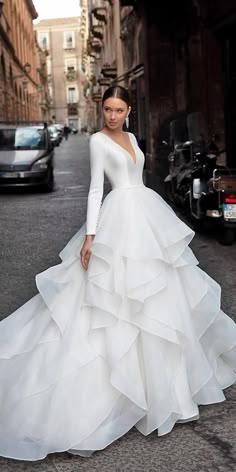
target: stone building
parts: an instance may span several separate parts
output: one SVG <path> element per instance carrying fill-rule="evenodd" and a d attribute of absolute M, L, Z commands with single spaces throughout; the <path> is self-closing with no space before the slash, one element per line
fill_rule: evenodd
<path fill-rule="evenodd" d="M 82 62 L 82 45 L 80 31 L 80 17 L 72 17 L 70 18 L 65 18 L 41 20 L 34 25 L 38 41 L 40 48 L 47 51 L 47 69 L 49 89 L 51 103 L 50 108 L 50 117 L 51 121 L 59 123 L 66 123 L 79 129 L 85 125 L 86 119 L 86 99 L 84 96 L 84 91 L 83 86 L 85 74 Z"/>
<path fill-rule="evenodd" d="M 218 136 L 220 148 L 226 147 L 226 157 L 228 165 L 236 167 L 236 148 L 234 133 L 236 112 L 235 89 L 235 47 L 236 5 L 234 0 L 227 0 L 223 3 L 219 0 L 182 0 L 178 3 L 167 0 L 150 4 L 142 0 L 121 0 L 121 32 L 127 64 L 124 71 L 126 81 L 134 98 L 136 117 L 134 123 L 134 132 L 146 142 L 146 164 L 151 173 L 161 174 L 166 171 L 166 157 L 161 144 L 163 139 L 169 139 L 169 125 L 171 120 L 180 119 L 187 120 L 189 138 L 203 134 L 206 140 L 214 135 Z M 139 73 L 143 65 L 144 71 L 144 79 L 131 77 L 128 62 Z M 142 115 L 144 110 L 146 126 L 142 126 Z M 134 37 L 133 48 L 130 43 Z"/>
<path fill-rule="evenodd" d="M 38 92 L 39 100 L 40 114 L 40 118 L 45 122 L 50 122 L 50 103 L 51 105 L 50 99 L 48 83 L 47 64 L 48 50 L 40 48 L 37 39 L 36 34 L 35 36 L 36 59 L 37 63 L 37 74 Z"/>
<path fill-rule="evenodd" d="M 236 7 L 235 0 L 181 0 L 177 3 L 170 0 L 151 2 L 143 0 L 98 0 L 91 2 L 90 9 L 91 26 L 88 53 L 94 57 L 95 65 L 95 76 L 91 85 L 94 91 L 93 98 L 97 106 L 97 110 L 101 109 L 101 97 L 105 87 L 110 84 L 120 83 L 130 90 L 132 102 L 131 127 L 146 155 L 146 169 L 152 186 L 152 177 L 158 175 L 160 180 L 164 177 L 167 170 L 167 153 L 161 142 L 170 139 L 170 121 L 178 119 L 187 121 L 191 134 L 203 132 L 206 139 L 210 139 L 213 134 L 218 135 L 220 147 L 226 147 L 226 157 L 228 165 L 236 167 L 236 143 L 234 136 L 236 114 L 235 89 L 235 57 Z M 102 119 L 98 117 L 98 128 Z"/>
<path fill-rule="evenodd" d="M 123 64 L 122 45 L 120 35 L 120 5 L 119 0 L 108 1 L 104 0 L 88 0 L 89 22 L 89 33 L 87 45 L 87 54 L 89 55 L 91 63 L 90 90 L 90 95 L 93 101 L 96 105 L 95 114 L 95 123 L 94 130 L 99 129 L 102 125 L 101 99 L 103 91 L 123 72 Z"/>
<path fill-rule="evenodd" d="M 37 89 L 36 57 L 35 52 L 35 40 L 33 26 L 33 20 L 37 18 L 37 14 L 32 0 L 13 0 L 4 2 L 0 22 L 0 120 L 39 120 L 39 103 Z"/>

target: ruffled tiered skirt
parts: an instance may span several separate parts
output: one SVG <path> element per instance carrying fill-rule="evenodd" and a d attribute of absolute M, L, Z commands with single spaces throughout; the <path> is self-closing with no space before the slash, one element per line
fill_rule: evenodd
<path fill-rule="evenodd" d="M 193 231 L 181 221 L 157 193 L 143 186 L 131 188 L 121 188 L 111 191 L 105 199 L 101 208 L 97 232 L 92 244 L 92 251 L 88 271 L 83 270 L 80 260 L 80 252 L 85 236 L 84 224 L 60 254 L 62 262 L 37 275 L 36 282 L 39 293 L 0 323 L 0 455 L 17 459 L 34 460 L 43 458 L 49 453 L 69 450 L 74 454 L 88 455 L 93 451 L 103 449 L 135 426 L 142 434 L 147 435 L 155 430 L 160 436 L 169 433 L 177 421 L 190 421 L 199 417 L 198 405 L 220 402 L 225 399 L 223 390 L 236 381 L 236 325 L 220 308 L 221 287 L 197 266 L 198 262 L 188 246 L 194 235 Z"/>

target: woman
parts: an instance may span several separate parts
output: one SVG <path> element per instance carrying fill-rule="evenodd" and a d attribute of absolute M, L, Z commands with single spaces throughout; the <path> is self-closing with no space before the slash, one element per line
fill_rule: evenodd
<path fill-rule="evenodd" d="M 91 176 L 86 222 L 61 252 L 62 263 L 35 276 L 39 293 L 0 324 L 1 349 L 0 356 L 1 400 L 0 421 L 0 455 L 17 459 L 33 460 L 42 459 L 50 452 L 67 451 L 84 456 L 104 448 L 135 426 L 142 434 L 147 435 L 156 430 L 160 436 L 169 433 L 176 423 L 194 420 L 199 417 L 198 405 L 216 403 L 226 399 L 222 390 L 235 382 L 236 360 L 236 327 L 233 321 L 220 310 L 220 286 L 197 266 L 198 262 L 188 246 L 194 235 L 193 231 L 181 221 L 158 194 L 144 186 L 142 178 L 144 157 L 133 134 L 123 131 L 123 125 L 130 112 L 130 101 L 126 89 L 116 86 L 106 90 L 102 102 L 105 123 L 103 129 L 90 138 Z M 111 183 L 112 189 L 102 204 L 104 171 Z"/>

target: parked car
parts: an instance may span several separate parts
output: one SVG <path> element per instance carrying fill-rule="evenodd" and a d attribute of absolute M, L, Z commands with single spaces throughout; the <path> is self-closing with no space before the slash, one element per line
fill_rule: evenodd
<path fill-rule="evenodd" d="M 77 134 L 78 132 L 78 128 L 77 128 L 74 126 L 72 126 L 71 130 L 72 134 Z"/>
<path fill-rule="evenodd" d="M 54 178 L 53 170 L 54 156 L 54 147 L 51 142 L 49 133 L 46 124 L 33 125 L 21 124 L 0 123 L 0 187 L 14 187 L 39 186 L 43 189 L 49 192 L 53 190 Z"/>
<path fill-rule="evenodd" d="M 56 124 L 53 126 L 55 126 L 58 132 L 60 141 L 61 142 L 63 138 L 64 129 L 64 125 L 60 124 Z"/>
<path fill-rule="evenodd" d="M 49 125 L 48 128 L 49 133 L 51 141 L 52 142 L 54 146 L 59 146 L 61 141 L 61 138 L 60 133 L 56 127 L 55 125 Z"/>

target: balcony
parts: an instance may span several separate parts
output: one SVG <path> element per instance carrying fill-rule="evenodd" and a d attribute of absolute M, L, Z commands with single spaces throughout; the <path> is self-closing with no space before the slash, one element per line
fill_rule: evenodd
<path fill-rule="evenodd" d="M 91 30 L 92 34 L 95 38 L 97 38 L 101 40 L 103 39 L 103 26 L 101 25 L 93 25 Z"/>
<path fill-rule="evenodd" d="M 77 115 L 78 113 L 78 103 L 76 102 L 72 103 L 68 103 L 67 106 L 68 115 L 70 116 Z"/>
<path fill-rule="evenodd" d="M 93 58 L 98 59 L 100 58 L 100 54 L 102 47 L 102 42 L 97 38 L 90 38 L 87 43 L 87 54 L 91 57 L 95 57 Z"/>
<path fill-rule="evenodd" d="M 105 64 L 104 64 L 101 70 L 101 72 L 104 77 L 113 79 L 117 77 L 117 67 L 107 63 Z"/>
<path fill-rule="evenodd" d="M 107 21 L 107 11 L 106 7 L 95 7 L 97 8 L 93 8 L 91 12 L 98 21 L 101 21 L 105 23 L 106 25 Z"/>
<path fill-rule="evenodd" d="M 67 71 L 65 72 L 66 80 L 69 81 L 73 81 L 77 80 L 78 74 L 77 76 L 77 71 L 75 70 L 70 70 L 72 71 Z"/>
<path fill-rule="evenodd" d="M 100 53 L 93 51 L 92 50 L 89 54 L 90 57 L 93 58 L 95 59 L 93 60 L 99 60 L 100 58 Z"/>
<path fill-rule="evenodd" d="M 95 102 L 100 102 L 102 98 L 102 93 L 100 87 L 96 86 L 93 87 L 92 96 L 92 100 Z"/>
<path fill-rule="evenodd" d="M 96 52 L 100 52 L 102 48 L 102 44 L 101 40 L 100 40 L 97 38 L 93 38 L 90 43 L 91 49 Z"/>
<path fill-rule="evenodd" d="M 98 80 L 99 85 L 102 86 L 106 86 L 106 87 L 110 86 L 111 82 L 112 81 L 108 78 L 105 78 L 99 77 Z"/>

